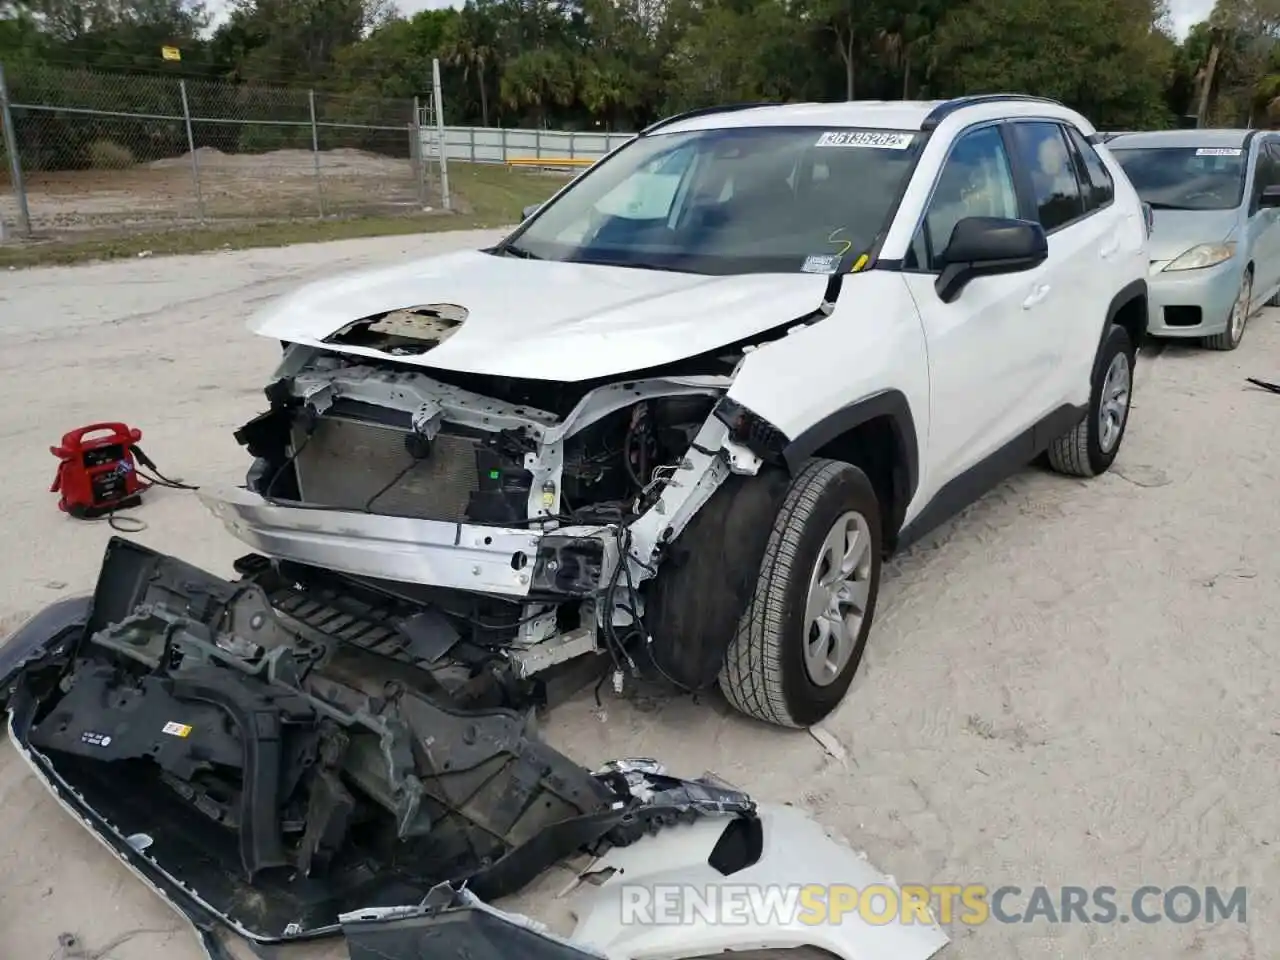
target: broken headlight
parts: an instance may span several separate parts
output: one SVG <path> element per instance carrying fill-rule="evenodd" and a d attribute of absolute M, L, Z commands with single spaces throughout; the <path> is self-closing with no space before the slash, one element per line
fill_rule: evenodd
<path fill-rule="evenodd" d="M 789 441 L 785 434 L 771 423 L 736 401 L 726 396 L 720 399 L 713 410 L 714 415 L 729 428 L 729 439 L 745 448 L 764 461 L 777 464 L 783 461 L 783 453 Z"/>

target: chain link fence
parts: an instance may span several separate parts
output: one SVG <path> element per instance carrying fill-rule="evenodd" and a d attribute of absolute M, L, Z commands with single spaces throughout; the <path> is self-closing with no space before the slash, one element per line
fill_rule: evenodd
<path fill-rule="evenodd" d="M 447 195 L 442 195 L 440 161 L 422 150 L 419 101 L 341 96 L 312 90 L 27 66 L 5 72 L 0 64 L 0 219 L 21 235 L 76 235 L 87 231 L 156 229 L 211 222 L 254 222 L 311 217 L 418 214 L 447 208 Z"/>

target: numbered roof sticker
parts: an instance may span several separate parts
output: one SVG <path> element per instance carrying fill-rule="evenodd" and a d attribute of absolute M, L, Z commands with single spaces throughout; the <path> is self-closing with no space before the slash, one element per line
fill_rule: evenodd
<path fill-rule="evenodd" d="M 1218 156 L 1225 157 L 1238 157 L 1243 153 L 1242 148 L 1198 148 L 1195 156 L 1202 157 Z"/>
<path fill-rule="evenodd" d="M 915 135 L 908 133 L 884 131 L 861 131 L 845 130 L 843 131 L 828 131 L 821 134 L 815 146 L 820 147 L 855 147 L 885 149 L 906 150 L 911 144 Z"/>

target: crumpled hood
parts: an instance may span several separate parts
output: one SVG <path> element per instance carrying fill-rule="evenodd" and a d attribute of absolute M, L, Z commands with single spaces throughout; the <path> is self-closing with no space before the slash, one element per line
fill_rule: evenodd
<path fill-rule="evenodd" d="M 476 251 L 465 251 L 319 281 L 278 299 L 250 319 L 249 329 L 265 337 L 439 369 L 532 379 L 575 381 L 623 374 L 696 355 L 808 315 L 820 305 L 828 278 L 802 273 L 717 276 L 500 257 Z M 467 317 L 437 346 L 420 354 L 400 356 L 365 346 L 324 342 L 353 322 L 388 312 L 429 304 L 463 307 Z"/>
<path fill-rule="evenodd" d="M 1198 244 L 1207 243 L 1219 243 L 1231 238 L 1238 224 L 1238 209 L 1193 211 L 1154 209 L 1153 214 L 1153 228 L 1150 240 L 1150 260 L 1155 261 L 1172 260 Z"/>

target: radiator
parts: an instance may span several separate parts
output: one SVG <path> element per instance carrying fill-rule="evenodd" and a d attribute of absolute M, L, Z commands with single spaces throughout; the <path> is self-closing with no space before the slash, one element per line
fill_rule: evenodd
<path fill-rule="evenodd" d="M 463 521 L 470 496 L 479 485 L 475 452 L 477 440 L 441 433 L 433 439 L 430 458 L 415 462 L 405 448 L 406 429 L 331 416 L 320 417 L 309 440 L 295 433 L 294 449 L 299 451 L 295 461 L 301 501 L 317 505 L 424 519 Z"/>

